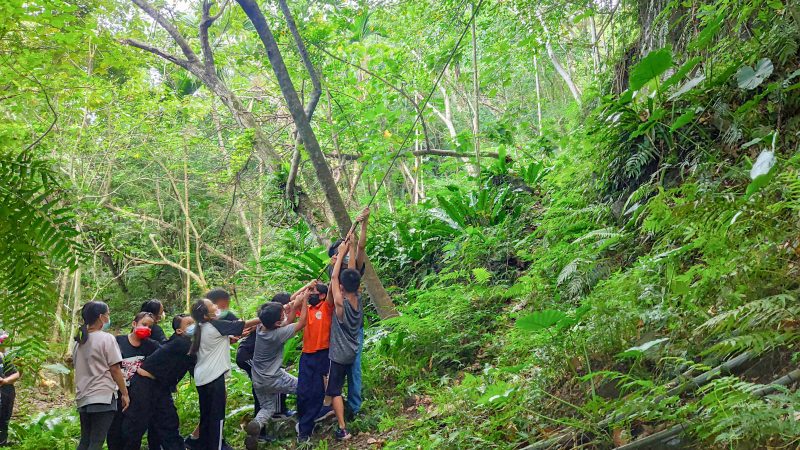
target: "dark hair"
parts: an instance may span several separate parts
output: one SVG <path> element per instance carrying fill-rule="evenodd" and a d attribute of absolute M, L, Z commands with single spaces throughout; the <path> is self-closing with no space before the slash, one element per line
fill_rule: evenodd
<path fill-rule="evenodd" d="M 228 292 L 220 288 L 215 288 L 206 293 L 205 298 L 211 301 L 216 304 L 218 301 L 225 300 L 230 300 L 230 296 Z"/>
<path fill-rule="evenodd" d="M 338 239 L 335 241 L 329 246 L 328 251 L 328 255 L 329 257 L 333 257 L 337 252 L 338 247 L 342 244 L 343 240 L 342 239 Z"/>
<path fill-rule="evenodd" d="M 329 290 L 327 285 L 322 283 L 317 283 L 316 286 L 317 292 L 321 294 L 327 294 Z"/>
<path fill-rule="evenodd" d="M 142 311 L 138 313 L 135 316 L 133 321 L 136 323 L 140 322 L 145 317 L 149 316 L 155 320 L 155 316 L 152 312 Z"/>
<path fill-rule="evenodd" d="M 291 295 L 288 293 L 279 293 L 274 295 L 271 301 L 279 304 L 284 305 L 288 304 L 291 299 Z"/>
<path fill-rule="evenodd" d="M 361 277 L 360 273 L 357 270 L 348 268 L 340 273 L 339 280 L 345 292 L 350 293 L 356 293 L 360 285 Z"/>
<path fill-rule="evenodd" d="M 159 300 L 155 299 L 146 300 L 142 305 L 140 309 L 141 312 L 147 312 L 152 314 L 155 319 L 159 317 L 163 308 L 163 304 Z"/>
<path fill-rule="evenodd" d="M 177 331 L 181 327 L 183 318 L 190 316 L 188 314 L 182 313 L 173 317 L 172 321 L 172 325 L 173 331 Z"/>
<path fill-rule="evenodd" d="M 208 308 L 205 304 L 204 300 L 200 299 L 194 303 L 191 308 L 191 316 L 198 325 L 209 321 L 205 318 L 209 314 Z M 199 349 L 200 345 L 202 328 L 199 325 L 196 329 L 193 339 L 192 345 L 189 352 L 189 355 L 195 355 Z"/>
<path fill-rule="evenodd" d="M 264 304 L 259 308 L 258 317 L 265 328 L 270 329 L 275 329 L 275 323 L 281 319 L 283 309 L 280 303 L 274 302 L 269 302 Z"/>
<path fill-rule="evenodd" d="M 101 315 L 109 312 L 109 308 L 106 303 L 99 301 L 91 301 L 85 304 L 84 304 L 81 310 L 81 316 L 84 323 L 80 326 L 79 333 L 75 338 L 76 342 L 80 345 L 85 343 L 88 338 L 88 326 L 95 323 L 99 319 Z"/>

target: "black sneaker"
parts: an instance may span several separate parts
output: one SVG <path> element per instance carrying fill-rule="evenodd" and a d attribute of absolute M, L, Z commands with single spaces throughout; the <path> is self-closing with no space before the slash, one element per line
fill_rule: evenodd
<path fill-rule="evenodd" d="M 194 438 L 190 433 L 184 440 L 184 445 L 186 449 L 191 450 L 196 450 L 198 446 L 199 442 L 199 438 Z"/>
<path fill-rule="evenodd" d="M 262 428 L 261 424 L 255 420 L 251 420 L 245 428 L 246 433 L 248 435 L 245 440 L 245 446 L 247 450 L 257 450 Z"/>
<path fill-rule="evenodd" d="M 348 440 L 353 437 L 352 436 L 346 429 L 342 429 L 338 427 L 335 433 L 335 439 L 338 441 Z"/>

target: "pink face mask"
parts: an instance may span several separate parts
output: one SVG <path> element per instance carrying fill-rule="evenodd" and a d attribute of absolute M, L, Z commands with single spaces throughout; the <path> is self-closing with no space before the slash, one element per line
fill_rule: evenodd
<path fill-rule="evenodd" d="M 7 334 L 0 334 L 0 344 L 3 344 L 9 337 L 9 335 Z"/>

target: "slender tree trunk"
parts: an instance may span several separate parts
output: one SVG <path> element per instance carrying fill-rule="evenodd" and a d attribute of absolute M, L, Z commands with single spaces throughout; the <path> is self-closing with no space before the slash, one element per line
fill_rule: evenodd
<path fill-rule="evenodd" d="M 284 98 L 291 113 L 296 127 L 308 153 L 327 201 L 333 213 L 342 237 L 352 228 L 351 220 L 313 130 L 295 89 L 276 42 L 263 14 L 254 0 L 236 0 L 251 21 L 264 46 Z M 368 261 L 365 279 L 368 291 L 380 317 L 384 318 L 393 316 L 397 314 L 391 299 Z M 287 21 L 291 27 L 293 21 Z"/>
<path fill-rule="evenodd" d="M 187 275 L 191 270 L 191 249 L 190 226 L 189 205 L 188 182 L 188 177 L 187 156 L 184 150 L 184 197 L 183 201 L 184 203 L 185 223 L 184 232 L 186 256 L 186 270 L 187 274 L 186 279 L 186 297 L 186 310 L 189 310 L 191 303 L 191 277 Z M 200 270 L 199 264 L 197 269 Z"/>
<path fill-rule="evenodd" d="M 473 84 L 474 104 L 473 119 L 472 123 L 473 127 L 473 141 L 475 157 L 475 165 L 477 174 L 480 175 L 481 171 L 480 142 L 479 133 L 480 117 L 480 100 L 479 79 L 477 53 L 476 23 L 477 18 L 471 21 L 472 56 L 473 70 Z M 474 2 L 471 8 L 475 8 Z M 473 15 L 476 13 L 473 10 Z"/>
<path fill-rule="evenodd" d="M 550 34 L 547 26 L 540 12 L 536 10 L 536 15 L 539 20 L 544 32 L 544 42 L 547 53 L 556 71 L 562 78 L 569 89 L 576 102 L 581 105 L 580 91 L 573 81 L 570 75 L 560 63 L 552 47 L 550 39 Z"/>
<path fill-rule="evenodd" d="M 67 286 L 70 276 L 69 269 L 63 269 L 59 278 L 59 294 L 56 308 L 55 317 L 57 321 L 53 329 L 53 333 L 51 339 L 52 342 L 57 342 L 60 336 L 60 331 L 63 326 L 63 320 L 62 316 Z"/>
<path fill-rule="evenodd" d="M 534 54 L 533 59 L 534 64 L 535 80 L 536 102 L 537 110 L 538 128 L 538 132 L 539 136 L 543 136 L 542 123 L 542 112 L 541 101 L 540 82 L 538 64 L 538 59 L 536 54 Z"/>
<path fill-rule="evenodd" d="M 65 356 L 71 355 L 74 344 L 75 333 L 78 326 L 78 316 L 80 312 L 81 300 L 81 268 L 79 267 L 73 272 L 72 293 L 72 304 L 70 326 L 69 337 L 65 351 Z"/>
<path fill-rule="evenodd" d="M 598 37 L 594 15 L 592 14 L 589 18 L 589 22 L 590 42 L 592 53 L 593 58 L 593 62 L 595 73 L 598 73 L 601 69 L 601 62 L 598 44 Z"/>

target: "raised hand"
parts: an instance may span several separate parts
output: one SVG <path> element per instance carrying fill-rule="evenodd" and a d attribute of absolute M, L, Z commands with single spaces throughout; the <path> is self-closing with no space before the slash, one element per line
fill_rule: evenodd
<path fill-rule="evenodd" d="M 369 207 L 365 207 L 356 218 L 356 222 L 362 222 L 370 217 L 370 209 Z"/>

